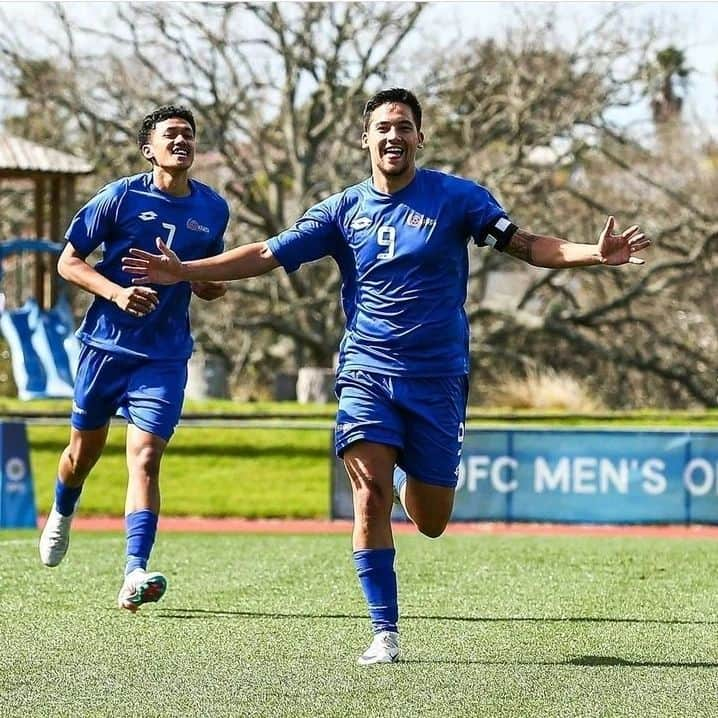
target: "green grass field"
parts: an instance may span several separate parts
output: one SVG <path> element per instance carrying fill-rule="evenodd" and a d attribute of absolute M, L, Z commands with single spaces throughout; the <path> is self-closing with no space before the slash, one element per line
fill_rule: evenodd
<path fill-rule="evenodd" d="M 165 515 L 239 516 L 254 517 L 325 517 L 329 514 L 330 430 L 266 429 L 229 429 L 186 427 L 177 432 L 163 458 L 161 477 L 162 510 Z M 89 478 L 83 493 L 81 509 L 82 515 L 123 515 L 127 476 L 124 444 L 125 433 L 123 424 L 112 425 L 106 450 Z M 38 511 L 45 514 L 51 506 L 58 459 L 67 442 L 69 431 L 66 427 L 29 426 L 28 435 Z"/>
<path fill-rule="evenodd" d="M 331 444 L 330 429 L 276 428 L 227 428 L 180 425 L 165 454 L 162 467 L 163 514 L 170 515 L 237 516 L 254 517 L 327 517 L 329 509 L 329 484 Z M 659 414 L 644 412 L 617 415 L 613 418 L 569 417 L 560 415 L 538 418 L 530 412 L 509 415 L 471 409 L 469 426 L 497 425 L 558 426 L 601 426 L 612 429 L 618 426 L 708 429 L 718 427 L 718 412 Z M 114 422 L 106 450 L 88 481 L 82 500 L 82 515 L 122 515 L 126 480 L 123 423 Z M 45 514 L 50 508 L 58 458 L 70 435 L 67 426 L 28 425 L 28 434 L 39 513 Z M 290 403 L 258 404 L 237 404 L 215 401 L 189 403 L 188 410 L 219 414 L 232 410 L 245 417 L 270 413 L 321 415 L 329 426 L 333 415 L 332 406 L 302 406 Z M 58 403 L 5 401 L 0 403 L 1 411 L 37 410 L 58 411 Z"/>
<path fill-rule="evenodd" d="M 437 541 L 403 535 L 398 538 L 403 663 L 362 668 L 353 663 L 369 639 L 367 618 L 350 559 L 348 536 L 161 535 L 152 565 L 167 572 L 171 585 L 163 601 L 133 616 L 114 608 L 124 554 L 121 535 L 75 533 L 67 561 L 52 571 L 38 565 L 35 532 L 0 533 L 0 714 L 3 718 L 107 716 L 321 717 L 532 718 L 646 718 L 715 717 L 718 704 L 718 546 L 705 540 L 550 537 L 450 536 Z"/>

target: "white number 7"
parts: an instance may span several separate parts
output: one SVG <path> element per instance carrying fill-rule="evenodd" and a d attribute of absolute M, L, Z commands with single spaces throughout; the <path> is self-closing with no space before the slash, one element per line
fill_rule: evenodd
<path fill-rule="evenodd" d="M 164 240 L 167 247 L 170 248 L 176 231 L 176 226 L 172 224 L 163 222 L 162 227 L 168 230 L 168 236 L 166 240 Z"/>

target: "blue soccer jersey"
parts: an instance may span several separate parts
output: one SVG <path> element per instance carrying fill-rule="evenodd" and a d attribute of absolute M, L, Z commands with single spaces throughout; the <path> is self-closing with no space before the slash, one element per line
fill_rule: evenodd
<path fill-rule="evenodd" d="M 85 257 L 102 244 L 103 257 L 94 267 L 99 273 L 121 286 L 130 286 L 132 277 L 122 270 L 121 260 L 132 247 L 156 253 L 155 239 L 160 236 L 182 260 L 199 259 L 221 253 L 223 249 L 223 237 L 229 218 L 229 210 L 226 201 L 208 186 L 196 180 L 190 180 L 191 194 L 185 197 L 176 197 L 163 192 L 154 185 L 152 173 L 144 173 L 118 180 L 106 186 L 76 214 L 66 234 L 66 239 Z M 108 352 L 158 360 L 186 359 L 191 355 L 193 343 L 189 325 L 189 304 L 192 292 L 188 282 L 183 282 L 170 286 L 153 285 L 160 297 L 157 308 L 143 317 L 134 317 L 123 311 L 114 302 L 96 296 L 76 334 L 82 342 Z"/>
<path fill-rule="evenodd" d="M 379 192 L 369 179 L 332 196 L 311 208 L 293 227 L 268 240 L 269 250 L 289 273 L 304 263 L 329 255 L 338 263 L 342 276 L 342 301 L 348 324 L 341 343 L 338 373 L 351 369 L 363 369 L 395 376 L 456 376 L 469 372 L 469 325 L 464 308 L 468 278 L 468 242 L 472 237 L 479 246 L 496 245 L 496 238 L 511 225 L 502 207 L 485 188 L 469 180 L 430 169 L 418 169 L 411 183 L 393 195 Z"/>

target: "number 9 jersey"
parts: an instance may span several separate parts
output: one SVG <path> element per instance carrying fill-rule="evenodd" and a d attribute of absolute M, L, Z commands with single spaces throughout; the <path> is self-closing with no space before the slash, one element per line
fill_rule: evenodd
<path fill-rule="evenodd" d="M 130 286 L 132 277 L 121 270 L 121 259 L 133 248 L 157 253 L 156 238 L 161 238 L 184 260 L 199 259 L 221 253 L 224 247 L 223 237 L 228 223 L 229 213 L 227 202 L 210 187 L 194 179 L 189 180 L 191 193 L 184 197 L 175 197 L 159 190 L 153 183 L 152 173 L 148 172 L 120 179 L 105 186 L 75 215 L 64 237 L 84 258 L 100 246 L 104 254 L 94 267 L 103 276 L 123 287 Z M 189 323 L 190 284 L 184 281 L 170 286 L 152 285 L 160 297 L 157 309 L 142 317 L 134 317 L 123 311 L 112 302 L 96 296 L 76 334 L 83 343 L 110 353 L 157 360 L 190 358 L 193 344 Z"/>
<path fill-rule="evenodd" d="M 471 238 L 479 245 L 504 249 L 516 228 L 487 189 L 472 181 L 434 170 L 419 169 L 410 184 L 392 195 L 377 191 L 370 178 L 312 207 L 294 226 L 267 241 L 271 253 L 289 273 L 302 264 L 329 255 L 336 260 L 342 276 L 342 302 L 347 322 L 340 349 L 338 376 L 349 370 L 362 369 L 394 376 L 435 377 L 468 374 L 469 326 L 464 308 L 468 278 L 468 243 Z"/>

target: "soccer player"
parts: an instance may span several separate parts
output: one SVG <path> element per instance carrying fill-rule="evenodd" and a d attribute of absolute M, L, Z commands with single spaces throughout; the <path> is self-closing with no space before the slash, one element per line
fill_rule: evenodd
<path fill-rule="evenodd" d="M 180 417 L 187 377 L 187 364 L 193 345 L 189 323 L 189 304 L 192 293 L 208 301 L 225 295 L 226 285 L 216 282 L 183 282 L 167 288 L 133 287 L 121 266 L 121 258 L 132 248 L 152 249 L 159 238 L 185 258 L 199 259 L 221 253 L 229 214 L 227 202 L 208 186 L 188 176 L 195 157 L 195 120 L 190 110 L 170 105 L 155 109 L 143 119 L 138 135 L 139 152 L 151 165 L 151 171 L 120 179 L 105 186 L 76 214 L 66 233 L 67 243 L 57 263 L 60 276 L 96 296 L 77 333 L 82 345 L 72 407 L 70 440 L 59 460 L 53 505 L 40 539 L 39 548 L 43 564 L 56 567 L 67 553 L 71 525 L 84 482 L 105 447 L 111 415 L 118 413 L 127 418 L 126 451 L 129 478 L 125 504 L 127 549 L 125 576 L 118 598 L 119 607 L 135 612 L 143 603 L 160 600 L 168 583 L 162 573 L 146 571 L 155 538 L 160 507 L 159 472 L 162 455 Z M 103 257 L 94 267 L 85 260 L 89 254 L 102 245 Z"/>
<path fill-rule="evenodd" d="M 340 268 L 343 281 L 341 296 L 347 322 L 340 348 L 336 387 L 339 401 L 335 437 L 337 455 L 343 459 L 352 488 L 354 511 L 353 545 L 356 570 L 368 607 L 375 638 L 359 659 L 360 664 L 391 663 L 399 659 L 397 586 L 394 566 L 395 554 L 390 517 L 394 496 L 398 496 L 408 516 L 425 536 L 439 537 L 450 519 L 461 454 L 468 387 L 468 321 L 464 310 L 468 276 L 468 242 L 491 247 L 537 266 L 558 268 L 643 262 L 634 255 L 650 243 L 636 225 L 618 233 L 610 216 L 596 244 L 579 244 L 519 229 L 488 190 L 473 181 L 415 165 L 415 156 L 424 141 L 421 106 L 412 92 L 397 88 L 379 92 L 365 104 L 362 147 L 369 150 L 372 177 L 315 205 L 289 229 L 264 242 L 245 245 L 208 260 L 194 261 L 158 241 L 159 255 L 133 249 L 122 265 L 137 276 L 134 283 L 166 283 L 192 279 L 229 280 L 259 275 L 280 266 L 290 273 L 302 264 L 330 255 Z"/>

